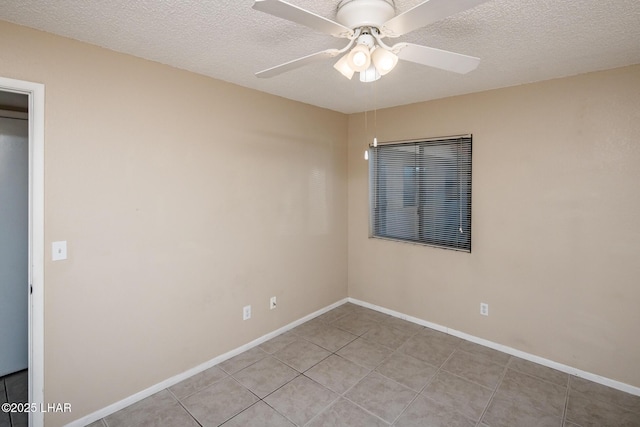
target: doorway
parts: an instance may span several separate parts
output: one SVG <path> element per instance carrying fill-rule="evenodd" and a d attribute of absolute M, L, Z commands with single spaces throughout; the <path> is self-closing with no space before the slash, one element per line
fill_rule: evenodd
<path fill-rule="evenodd" d="M 0 302 L 0 321 L 10 333 L 3 333 L 0 338 L 10 340 L 0 344 L 0 401 L 6 399 L 10 402 L 26 401 L 39 407 L 44 401 L 44 298 L 44 85 L 0 77 L 0 172 L 0 232 L 3 237 L 0 247 L 0 275 L 2 298 Z M 24 425 L 26 421 L 30 427 L 41 427 L 44 423 L 44 413 L 31 412 L 27 414 L 10 413 L 9 425 Z M 5 425 L 7 420 L 0 419 L 0 424 Z M 13 326 L 7 329 L 5 322 Z"/>
<path fill-rule="evenodd" d="M 28 216 L 29 185 L 28 102 L 28 95 L 8 92 L 0 92 L 0 237 L 0 306 L 0 401 L 12 404 L 23 404 L 28 402 L 28 297 L 29 293 L 28 268 Z M 7 413 L 3 411 L 0 415 L 0 421 L 12 427 L 26 424 L 28 417 L 26 413 L 13 412 Z"/>

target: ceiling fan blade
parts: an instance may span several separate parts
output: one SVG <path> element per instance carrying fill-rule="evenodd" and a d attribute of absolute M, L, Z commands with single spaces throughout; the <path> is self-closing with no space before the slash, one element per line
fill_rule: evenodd
<path fill-rule="evenodd" d="M 322 51 L 296 59 L 262 71 L 255 73 L 256 76 L 260 78 L 269 78 L 315 62 L 334 57 L 340 54 L 340 50 L 336 49 L 328 49 L 323 51 Z"/>
<path fill-rule="evenodd" d="M 435 48 L 408 43 L 398 43 L 392 47 L 392 51 L 397 54 L 400 59 L 428 66 L 458 73 L 465 74 L 477 68 L 480 62 L 480 58 L 461 54 Z"/>
<path fill-rule="evenodd" d="M 396 16 L 385 23 L 380 29 L 381 34 L 387 37 L 397 37 L 455 14 L 474 7 L 489 0 L 427 0 Z"/>
<path fill-rule="evenodd" d="M 342 25 L 336 22 L 281 0 L 256 0 L 252 8 L 272 15 L 281 18 L 300 24 L 324 33 L 329 34 L 335 37 L 347 38 L 353 35 L 353 31 L 349 28 Z"/>

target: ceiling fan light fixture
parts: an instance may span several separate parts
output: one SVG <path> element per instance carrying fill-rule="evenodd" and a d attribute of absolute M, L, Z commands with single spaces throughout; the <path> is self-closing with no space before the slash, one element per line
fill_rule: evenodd
<path fill-rule="evenodd" d="M 381 75 L 373 64 L 371 64 L 369 68 L 368 68 L 364 71 L 360 72 L 360 81 L 363 82 L 372 82 L 377 80 L 380 79 Z"/>
<path fill-rule="evenodd" d="M 351 79 L 353 76 L 355 72 L 349 65 L 348 60 L 348 54 L 343 56 L 334 64 L 334 68 L 338 71 L 345 77 L 349 79 Z"/>
<path fill-rule="evenodd" d="M 398 59 L 461 74 L 465 74 L 477 68 L 481 58 L 416 44 L 403 42 L 388 46 L 382 39 L 395 38 L 482 4 L 489 0 L 414 0 L 420 3 L 403 12 L 396 15 L 395 0 L 334 0 L 339 2 L 335 21 L 292 4 L 285 0 L 254 0 L 253 9 L 284 19 L 339 38 L 348 39 L 348 44 L 341 49 L 327 49 L 289 61 L 256 73 L 256 77 L 265 78 L 272 77 L 324 59 L 333 58 L 346 52 L 346 58 L 341 58 L 333 66 L 349 79 L 356 72 L 360 73 L 360 80 L 364 82 L 374 81 L 387 74 L 396 67 Z"/>
<path fill-rule="evenodd" d="M 362 72 L 368 69 L 371 63 L 371 58 L 369 48 L 365 45 L 359 44 L 351 50 L 347 56 L 348 66 L 353 70 L 357 72 Z"/>
<path fill-rule="evenodd" d="M 371 55 L 371 59 L 377 70 L 380 75 L 385 75 L 394 69 L 398 62 L 398 56 L 388 50 L 378 46 L 373 51 Z"/>

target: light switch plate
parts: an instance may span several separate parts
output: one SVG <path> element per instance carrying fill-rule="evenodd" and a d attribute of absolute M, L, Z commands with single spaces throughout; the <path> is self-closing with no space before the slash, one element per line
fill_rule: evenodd
<path fill-rule="evenodd" d="M 54 261 L 63 260 L 67 259 L 67 242 L 65 241 L 59 241 L 55 242 L 52 242 L 52 260 Z"/>

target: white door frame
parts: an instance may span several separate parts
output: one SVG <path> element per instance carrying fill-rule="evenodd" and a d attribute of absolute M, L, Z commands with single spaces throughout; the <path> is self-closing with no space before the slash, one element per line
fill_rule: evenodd
<path fill-rule="evenodd" d="M 44 99 L 45 88 L 43 84 L 17 80 L 0 77 L 0 91 L 20 93 L 28 95 L 29 99 L 28 119 L 29 131 L 29 270 L 29 282 L 32 288 L 29 298 L 28 311 L 28 349 L 29 361 L 28 382 L 29 402 L 37 404 L 38 409 L 44 402 L 44 108 L 45 104 Z M 29 413 L 29 427 L 44 427 L 44 414 L 37 411 Z"/>

